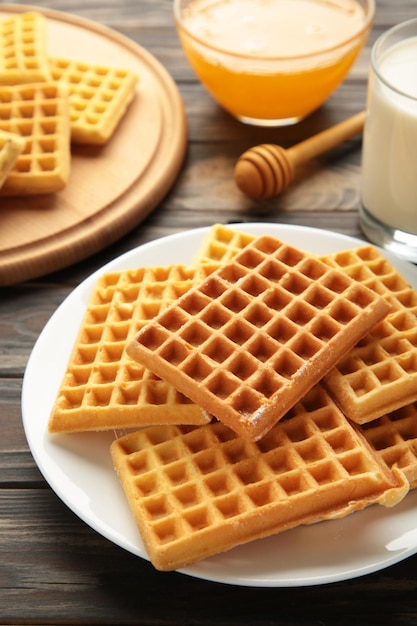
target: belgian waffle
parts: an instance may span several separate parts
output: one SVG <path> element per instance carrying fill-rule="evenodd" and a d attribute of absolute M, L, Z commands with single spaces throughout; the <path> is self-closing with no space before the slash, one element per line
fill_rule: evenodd
<path fill-rule="evenodd" d="M 368 422 L 388 412 L 417 400 L 417 292 L 374 246 L 365 245 L 360 247 L 321 257 L 322 261 L 343 271 L 390 301 L 393 311 L 381 322 L 345 356 L 325 378 L 329 391 L 347 416 L 358 423 Z M 209 262 L 215 259 L 221 262 L 226 258 L 231 259 L 255 237 L 217 224 L 210 229 L 194 259 L 203 262 Z"/>
<path fill-rule="evenodd" d="M 408 490 L 408 484 L 401 472 L 391 473 L 354 427 L 347 421 L 319 384 L 289 412 L 288 418 L 276 424 L 260 442 L 250 442 L 238 436 L 220 421 L 199 427 L 154 427 L 135 432 L 114 441 L 111 447 L 113 462 L 152 563 L 158 570 L 176 569 L 243 543 L 300 525 L 342 517 L 376 502 L 390 507 L 402 499 Z"/>
<path fill-rule="evenodd" d="M 140 268 L 105 274 L 97 281 L 92 293 L 61 385 L 49 421 L 49 432 L 67 432 L 125 428 L 167 423 L 194 424 L 208 423 L 209 416 L 172 387 L 129 358 L 125 349 L 127 343 L 141 327 L 197 282 L 208 276 L 214 268 L 208 264 L 202 268 L 176 266 Z"/>
<path fill-rule="evenodd" d="M 216 262 L 220 264 L 224 264 L 228 262 L 247 245 L 255 239 L 255 236 L 247 233 L 234 230 L 221 224 L 215 224 L 209 230 L 207 234 L 204 238 L 200 247 L 193 259 L 192 263 L 195 264 Z"/>
<path fill-rule="evenodd" d="M 368 441 L 390 468 L 396 467 L 402 471 L 408 480 L 411 488 L 417 488 L 417 403 L 413 403 L 383 416 L 361 426 L 362 433 Z"/>
<path fill-rule="evenodd" d="M 6 18 L 0 21 L 0 85 L 7 85 L 38 82 L 50 80 L 50 75 L 47 56 L 47 35 L 46 18 L 41 14 L 34 12 L 28 12 Z"/>
<path fill-rule="evenodd" d="M 343 357 L 324 379 L 327 388 L 346 416 L 358 423 L 365 423 L 417 400 L 417 293 L 412 287 L 375 247 L 367 245 L 338 253 L 321 258 L 324 262 L 343 271 L 390 301 L 392 309 L 385 319 L 375 326 L 349 353 Z"/>
<path fill-rule="evenodd" d="M 91 144 L 103 144 L 107 142 L 114 132 L 134 96 L 138 78 L 131 70 L 89 64 L 82 62 L 59 58 L 51 58 L 49 62 L 52 76 L 54 80 L 64 82 L 68 88 L 70 95 L 70 120 L 72 141 L 76 143 Z"/>
<path fill-rule="evenodd" d="M 25 139 L 25 147 L 8 176 L 1 190 L 3 194 L 36 194 L 57 192 L 67 184 L 70 168 L 70 137 L 68 103 L 68 95 L 64 87 L 54 83 L 36 83 L 31 84 L 0 87 L 0 129 L 17 135 Z"/>
<path fill-rule="evenodd" d="M 14 134 L 5 132 L 0 130 L 0 188 L 2 187 L 10 171 L 16 162 L 18 157 L 22 152 L 25 146 L 25 140 L 21 137 Z"/>
<path fill-rule="evenodd" d="M 137 361 L 171 384 L 196 403 L 244 437 L 255 440 L 261 437 L 377 322 L 385 316 L 391 307 L 386 300 L 340 271 L 330 268 L 316 258 L 272 237 L 264 236 L 256 239 L 226 264 L 171 305 L 168 309 L 146 324 L 129 344 L 128 353 Z"/>

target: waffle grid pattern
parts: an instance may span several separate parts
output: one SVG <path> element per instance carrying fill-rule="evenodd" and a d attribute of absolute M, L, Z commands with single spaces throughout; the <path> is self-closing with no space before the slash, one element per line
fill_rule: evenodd
<path fill-rule="evenodd" d="M 0 85 L 10 85 L 46 81 L 50 80 L 50 76 L 47 58 L 46 27 L 46 19 L 40 14 L 30 12 L 0 20 Z"/>
<path fill-rule="evenodd" d="M 138 330 L 174 300 L 183 294 L 193 285 L 208 275 L 215 267 L 207 265 L 202 269 L 175 265 L 166 267 L 142 268 L 106 274 L 98 280 L 93 291 L 49 421 L 49 432 L 64 432 L 134 427 L 164 423 L 203 424 L 209 420 L 207 414 L 175 389 L 129 358 L 126 352 L 126 345 Z"/>
<path fill-rule="evenodd" d="M 110 138 L 132 99 L 133 99 L 138 78 L 134 73 L 129 70 L 95 65 L 64 59 L 51 58 L 49 62 L 53 80 L 64 82 L 70 93 L 70 120 L 72 141 L 76 143 L 95 144 L 104 144 Z"/>
<path fill-rule="evenodd" d="M 348 417 L 358 423 L 363 424 L 399 407 L 415 401 L 417 397 L 417 361 L 416 357 L 417 339 L 417 293 L 412 287 L 375 247 L 368 245 L 321 257 L 323 262 L 342 271 L 390 301 L 393 311 L 369 333 L 325 378 L 328 390 Z M 220 225 L 214 225 L 204 240 L 197 257 L 203 262 L 229 254 L 231 259 L 255 237 Z M 234 243 L 228 251 L 229 241 Z"/>
<path fill-rule="evenodd" d="M 300 524 L 344 516 L 374 502 L 390 505 L 404 496 L 407 486 L 394 478 L 339 411 L 321 387 L 317 386 L 291 412 L 290 418 L 278 423 L 259 443 L 247 442 L 218 421 L 195 429 L 184 427 L 156 427 L 136 432 L 115 441 L 111 448 L 113 460 L 153 564 L 159 569 L 175 569 L 238 544 L 287 529 Z"/>
<path fill-rule="evenodd" d="M 141 330 L 128 347 L 130 355 L 243 436 L 253 439 L 261 437 L 305 393 L 313 386 L 366 331 L 386 314 L 388 306 L 385 300 L 341 272 L 328 267 L 317 259 L 271 237 L 258 237 L 229 263 L 223 266 L 202 284 L 194 288 Z"/>
<path fill-rule="evenodd" d="M 68 95 L 63 87 L 52 83 L 39 83 L 34 84 L 0 87 L 0 129 L 17 135 L 25 139 L 25 147 L 15 164 L 2 188 L 2 192 L 27 194 L 36 193 L 50 193 L 63 189 L 68 179 L 70 167 L 70 138 L 68 110 Z"/>
<path fill-rule="evenodd" d="M 410 484 L 410 488 L 417 488 L 417 404 L 413 403 L 383 416 L 361 427 L 363 434 L 372 446 L 390 468 L 398 467 L 406 476 Z"/>
<path fill-rule="evenodd" d="M 365 246 L 331 255 L 322 259 L 331 266 L 341 269 L 350 276 L 390 301 L 392 309 L 385 319 L 375 326 L 336 366 L 324 379 L 326 386 L 347 417 L 359 423 L 364 423 L 377 418 L 386 413 L 417 400 L 417 294 L 411 286 L 383 256 L 377 249 L 371 246 Z"/>
<path fill-rule="evenodd" d="M 203 241 L 197 253 L 193 259 L 193 264 L 208 263 L 216 262 L 223 265 L 232 259 L 247 245 L 255 239 L 253 235 L 228 228 L 221 224 L 215 224 L 209 231 Z"/>

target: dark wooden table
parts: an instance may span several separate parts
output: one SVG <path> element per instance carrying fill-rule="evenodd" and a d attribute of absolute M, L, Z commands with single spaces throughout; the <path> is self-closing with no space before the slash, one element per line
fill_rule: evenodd
<path fill-rule="evenodd" d="M 44 0 L 39 6 L 77 14 L 104 24 L 124 34 L 150 51 L 172 74 L 183 97 L 188 120 L 189 141 L 186 159 L 175 185 L 149 218 L 118 242 L 93 257 L 51 275 L 0 290 L 0 624 L 119 624 L 272 625 L 389 624 L 413 626 L 417 623 L 417 555 L 383 571 L 349 581 L 320 586 L 293 588 L 248 588 L 203 581 L 177 573 L 157 573 L 149 563 L 110 543 L 75 516 L 47 485 L 32 458 L 22 426 L 20 400 L 22 379 L 29 354 L 49 317 L 80 281 L 122 252 L 165 235 L 219 222 L 259 221 L 314 226 L 360 237 L 357 218 L 361 152 L 360 137 L 352 140 L 304 167 L 298 182 L 281 197 L 261 203 L 245 198 L 234 185 L 232 173 L 237 156 L 250 146 L 267 141 L 289 146 L 365 108 L 369 48 L 379 34 L 393 24 L 417 16 L 417 0 L 377 0 L 377 17 L 367 46 L 347 80 L 324 107 L 299 125 L 290 128 L 270 130 L 245 127 L 220 110 L 196 80 L 180 49 L 173 23 L 171 0 Z"/>

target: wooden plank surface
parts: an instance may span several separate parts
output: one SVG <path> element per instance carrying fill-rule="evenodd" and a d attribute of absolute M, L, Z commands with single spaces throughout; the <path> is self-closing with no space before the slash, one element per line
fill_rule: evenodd
<path fill-rule="evenodd" d="M 186 157 L 174 186 L 147 219 L 112 244 L 88 258 L 62 270 L 24 283 L 0 288 L 0 624 L 103 624 L 231 626 L 259 625 L 312 626 L 389 624 L 413 626 L 417 623 L 417 556 L 383 571 L 354 580 L 317 587 L 273 589 L 234 587 L 195 579 L 176 573 L 157 573 L 150 564 L 113 545 L 82 522 L 52 492 L 40 474 L 28 448 L 21 421 L 20 394 L 26 363 L 37 337 L 57 307 L 81 280 L 116 256 L 136 246 L 164 235 L 218 222 L 257 221 L 314 226 L 360 237 L 357 216 L 359 197 L 361 142 L 355 139 L 306 165 L 300 180 L 281 197 L 260 203 L 247 199 L 235 187 L 232 178 L 233 166 L 240 153 L 250 146 L 267 141 L 290 146 L 362 109 L 365 105 L 367 72 L 371 45 L 376 36 L 392 24 L 417 15 L 417 0 L 397 2 L 378 0 L 376 22 L 366 49 L 344 84 L 322 109 L 296 127 L 270 130 L 245 127 L 220 110 L 195 79 L 181 51 L 173 25 L 171 0 L 89 0 L 42 0 L 38 6 L 63 11 L 97 21 L 125 35 L 151 52 L 175 79 L 184 102 L 189 133 Z"/>

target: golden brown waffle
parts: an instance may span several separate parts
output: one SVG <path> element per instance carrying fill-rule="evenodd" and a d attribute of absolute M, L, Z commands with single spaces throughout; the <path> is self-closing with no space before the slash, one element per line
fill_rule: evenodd
<path fill-rule="evenodd" d="M 393 307 L 392 312 L 367 335 L 325 378 L 329 390 L 346 415 L 357 423 L 366 423 L 388 412 L 417 400 L 417 293 L 412 287 L 374 246 L 365 245 L 360 247 L 321 257 L 322 261 L 345 272 L 350 276 L 389 300 Z M 209 262 L 214 259 L 232 258 L 255 237 L 221 225 L 215 225 L 210 230 L 196 256 L 201 262 Z"/>
<path fill-rule="evenodd" d="M 417 488 L 417 404 L 414 403 L 392 412 L 362 426 L 362 433 L 390 468 L 396 467 L 404 473 L 409 482 L 411 488 Z"/>
<path fill-rule="evenodd" d="M 321 387 L 317 385 L 300 403 L 259 442 L 253 443 L 241 438 L 219 421 L 193 429 L 189 427 L 154 427 L 130 434 L 114 442 L 111 447 L 113 462 L 152 563 L 158 570 L 176 569 L 246 542 L 280 532 L 298 525 L 342 517 L 376 502 L 388 506 L 394 505 L 404 497 L 408 490 L 408 483 L 400 471 L 393 475 L 357 431 L 344 417 Z"/>
<path fill-rule="evenodd" d="M 216 262 L 220 264 L 224 264 L 228 262 L 247 245 L 255 239 L 255 236 L 247 233 L 234 230 L 221 224 L 215 224 L 209 230 L 192 262 L 193 264 L 208 263 Z"/>
<path fill-rule="evenodd" d="M 46 18 L 41 14 L 34 12 L 27 12 L 0 20 L 0 85 L 9 85 L 47 81 L 51 79 L 47 56 L 47 35 Z"/>
<path fill-rule="evenodd" d="M 10 171 L 16 163 L 18 157 L 22 152 L 25 146 L 25 140 L 21 137 L 14 134 L 5 132 L 0 130 L 0 188 L 2 187 Z"/>
<path fill-rule="evenodd" d="M 412 287 L 375 247 L 367 245 L 338 253 L 321 258 L 324 262 L 343 271 L 390 301 L 392 309 L 386 318 L 374 327 L 348 354 L 344 356 L 324 379 L 327 388 L 346 416 L 358 423 L 365 423 L 417 400 L 417 293 Z"/>
<path fill-rule="evenodd" d="M 125 350 L 126 344 L 140 328 L 178 297 L 214 270 L 208 263 L 204 268 L 177 266 L 132 269 L 103 275 L 95 285 L 59 391 L 49 421 L 49 432 L 68 432 L 137 427 L 155 424 L 206 424 L 210 418 L 206 413 L 169 385 L 130 359 Z"/>
<path fill-rule="evenodd" d="M 390 306 L 386 300 L 340 271 L 328 267 L 316 258 L 272 237 L 265 236 L 258 238 L 246 247 L 229 263 L 223 266 L 147 324 L 129 344 L 128 351 L 131 356 L 244 437 L 254 440 L 260 438 L 374 325 L 387 314 Z"/>
<path fill-rule="evenodd" d="M 1 190 L 2 194 L 41 194 L 59 191 L 67 184 L 70 168 L 70 141 L 68 95 L 63 86 L 53 83 L 32 84 L 0 87 L 0 129 L 19 135 L 25 139 L 25 147 L 8 176 Z"/>
<path fill-rule="evenodd" d="M 107 142 L 114 132 L 135 94 L 135 90 L 138 78 L 134 73 L 127 69 L 114 68 L 106 66 L 91 65 L 86 63 L 59 58 L 54 58 L 49 60 L 53 80 L 64 82 L 67 86 L 70 94 L 70 117 L 72 141 L 76 143 L 91 144 L 103 144 Z"/>

